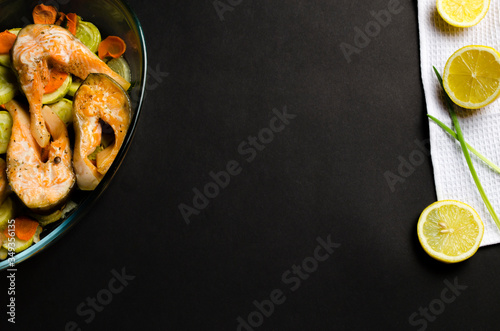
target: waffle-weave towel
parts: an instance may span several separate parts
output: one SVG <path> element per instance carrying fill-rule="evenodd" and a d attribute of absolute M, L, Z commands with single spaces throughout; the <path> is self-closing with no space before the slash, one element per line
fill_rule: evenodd
<path fill-rule="evenodd" d="M 455 28 L 444 21 L 436 11 L 436 0 L 418 0 L 418 15 L 420 46 L 421 72 L 427 108 L 427 112 L 452 127 L 451 119 L 443 101 L 441 88 L 431 66 L 435 66 L 441 74 L 447 60 L 455 51 L 464 46 L 471 45 L 485 45 L 500 50 L 500 3 L 492 0 L 486 17 L 477 25 L 469 28 Z M 449 199 L 459 200 L 472 206 L 479 214 L 485 225 L 485 232 L 481 246 L 500 243 L 500 232 L 487 210 L 478 191 L 468 168 L 459 144 L 439 127 L 429 120 L 431 155 L 437 196 L 438 200 Z M 490 105 L 475 111 L 457 110 L 462 130 L 466 141 L 496 164 L 500 166 L 500 99 Z M 475 167 L 484 189 L 495 211 L 500 215 L 500 175 L 493 171 L 475 156 L 471 155 Z"/>

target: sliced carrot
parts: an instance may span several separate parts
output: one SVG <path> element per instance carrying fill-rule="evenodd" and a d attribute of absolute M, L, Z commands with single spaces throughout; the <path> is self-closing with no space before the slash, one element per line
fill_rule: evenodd
<path fill-rule="evenodd" d="M 18 238 L 22 240 L 28 240 L 32 238 L 34 236 L 39 225 L 38 222 L 35 221 L 27 217 L 19 217 L 15 218 L 15 233 Z"/>
<path fill-rule="evenodd" d="M 56 22 L 57 16 L 57 10 L 55 7 L 51 6 L 47 6 L 43 4 L 38 4 L 34 9 L 32 15 L 33 15 L 33 19 L 35 24 L 53 24 Z"/>
<path fill-rule="evenodd" d="M 60 88 L 68 76 L 68 73 L 60 71 L 54 68 L 51 68 L 49 72 L 49 80 L 47 84 L 44 89 L 44 93 L 46 94 L 54 92 L 59 88 Z"/>
<path fill-rule="evenodd" d="M 124 54 L 126 50 L 126 45 L 124 41 L 120 37 L 114 36 L 109 36 L 99 44 L 98 51 L 98 56 L 102 59 L 109 57 L 117 58 Z"/>
<path fill-rule="evenodd" d="M 74 35 L 76 35 L 77 24 L 78 18 L 76 14 L 77 13 L 68 13 L 70 14 L 66 14 L 67 22 L 67 29 Z"/>
<path fill-rule="evenodd" d="M 66 17 L 66 15 L 64 13 L 60 12 L 58 13 L 58 17 L 55 23 L 53 24 L 60 26 L 61 26 L 63 22 Z"/>
<path fill-rule="evenodd" d="M 9 228 L 9 226 L 4 229 L 3 233 L 6 238 L 10 238 L 10 233 L 14 232 L 16 237 L 22 240 L 29 240 L 34 236 L 39 225 L 37 222 L 27 217 L 17 217 L 14 221 L 14 228 Z"/>
<path fill-rule="evenodd" d="M 7 30 L 4 30 L 6 31 L 0 33 L 0 54 L 8 54 L 11 49 L 12 48 L 17 37 L 16 35 Z"/>
<path fill-rule="evenodd" d="M 0 108 L 6 110 L 6 109 L 5 105 L 0 105 Z"/>

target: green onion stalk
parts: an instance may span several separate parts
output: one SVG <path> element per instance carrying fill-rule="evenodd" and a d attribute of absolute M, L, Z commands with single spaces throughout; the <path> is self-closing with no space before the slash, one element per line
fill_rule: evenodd
<path fill-rule="evenodd" d="M 459 124 L 458 119 L 454 110 L 452 101 L 451 100 L 444 89 L 442 78 L 441 76 L 435 67 L 433 67 L 435 73 L 443 89 L 449 113 L 452 119 L 453 124 L 456 131 L 456 138 L 460 143 L 463 153 L 472 176 L 480 194 L 489 212 L 496 224 L 500 230 L 500 221 L 487 197 L 481 184 L 471 159 L 468 148 L 468 145 L 465 141 Z"/>

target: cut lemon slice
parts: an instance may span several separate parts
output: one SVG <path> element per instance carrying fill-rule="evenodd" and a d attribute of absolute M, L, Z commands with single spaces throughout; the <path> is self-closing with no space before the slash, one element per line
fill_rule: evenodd
<path fill-rule="evenodd" d="M 466 46 L 456 51 L 448 60 L 445 66 L 443 74 L 443 84 L 446 92 L 453 102 L 464 108 L 473 109 L 477 109 L 486 106 L 495 100 L 500 95 L 500 53 L 491 47 L 473 45 Z"/>
<path fill-rule="evenodd" d="M 479 247 L 484 233 L 484 226 L 478 214 L 473 208 L 466 204 L 458 201 L 450 200 L 443 200 L 434 203 L 427 207 L 422 213 L 418 221 L 417 230 L 419 241 L 426 252 L 432 257 L 440 261 L 448 263 L 453 263 L 460 262 L 473 256 Z"/>
<path fill-rule="evenodd" d="M 456 27 L 469 27 L 478 24 L 485 16 L 489 8 L 490 0 L 437 0 L 437 10 L 441 17 L 448 23 Z"/>

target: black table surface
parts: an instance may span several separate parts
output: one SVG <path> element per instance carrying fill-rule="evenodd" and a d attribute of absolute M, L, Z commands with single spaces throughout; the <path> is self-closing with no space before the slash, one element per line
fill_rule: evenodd
<path fill-rule="evenodd" d="M 482 247 L 472 259 L 456 265 L 446 265 L 429 258 L 418 242 L 415 225 L 422 210 L 436 199 L 431 159 L 428 150 L 428 123 L 420 73 L 417 3 L 409 0 L 267 1 L 236 0 L 206 1 L 128 1 L 142 22 L 148 47 L 149 75 L 145 102 L 134 141 L 116 177 L 88 215 L 52 247 L 17 266 L 15 289 L 15 324 L 8 323 L 8 272 L 0 273 L 1 329 L 38 330 L 361 330 L 488 330 L 499 326 L 497 276 L 500 269 L 500 246 Z"/>

